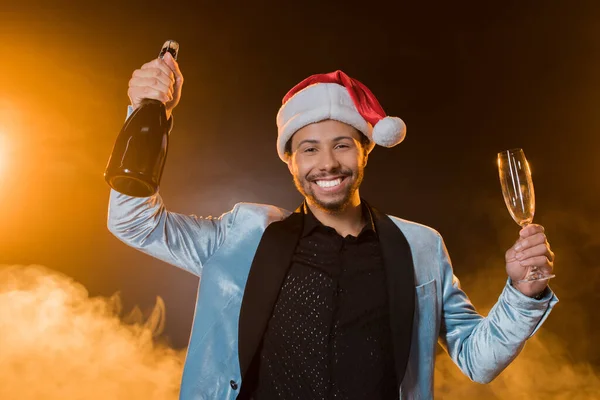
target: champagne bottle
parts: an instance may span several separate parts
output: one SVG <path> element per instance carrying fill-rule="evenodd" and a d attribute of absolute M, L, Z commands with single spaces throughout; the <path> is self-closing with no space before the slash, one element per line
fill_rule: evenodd
<path fill-rule="evenodd" d="M 167 118 L 165 104 L 157 100 L 151 99 L 143 99 L 141 104 L 126 120 L 117 138 L 107 165 L 104 175 L 106 182 L 115 190 L 123 194 L 135 197 L 148 197 L 157 193 L 163 171 L 167 153 L 170 127 L 171 122 Z M 163 46 L 159 54 L 160 59 L 168 51 L 176 60 L 179 48 L 179 43 L 168 39 Z"/>

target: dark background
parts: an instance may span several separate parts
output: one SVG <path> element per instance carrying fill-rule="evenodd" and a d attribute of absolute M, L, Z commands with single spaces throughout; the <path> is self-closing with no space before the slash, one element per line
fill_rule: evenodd
<path fill-rule="evenodd" d="M 191 275 L 130 249 L 110 235 L 105 225 L 109 189 L 101 177 L 113 143 L 126 115 L 127 83 L 133 70 L 156 57 L 164 40 L 175 39 L 181 44 L 179 63 L 185 78 L 182 101 L 174 112 L 175 121 L 161 193 L 170 210 L 204 216 L 224 214 L 238 201 L 267 203 L 293 210 L 301 201 L 285 165 L 277 158 L 275 117 L 284 93 L 308 75 L 341 69 L 372 89 L 387 113 L 401 117 L 408 126 L 406 141 L 393 149 L 375 148 L 370 157 L 361 195 L 387 213 L 428 225 L 443 234 L 458 276 L 477 307 L 485 314 L 504 286 L 503 255 L 517 237 L 519 228 L 511 219 L 502 200 L 495 162 L 497 151 L 522 147 L 532 167 L 538 205 L 534 221 L 544 225 L 556 256 L 556 278 L 550 283 L 561 300 L 539 334 L 551 339 L 549 360 L 597 371 L 600 366 L 597 313 L 600 241 L 597 236 L 600 192 L 598 149 L 600 88 L 600 6 L 595 2 L 249 2 L 191 2 L 187 4 L 154 1 L 77 4 L 10 2 L 0 8 L 0 264 L 41 264 L 81 282 L 93 296 L 108 296 L 120 290 L 126 310 L 137 305 L 148 311 L 160 295 L 166 302 L 165 338 L 176 348 L 187 347 L 198 281 Z M 559 350 L 560 360 L 551 355 Z"/>

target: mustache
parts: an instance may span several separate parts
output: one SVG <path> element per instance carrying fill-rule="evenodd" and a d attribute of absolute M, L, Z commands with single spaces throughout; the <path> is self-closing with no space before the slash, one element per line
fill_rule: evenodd
<path fill-rule="evenodd" d="M 336 169 L 338 170 L 334 170 L 327 172 L 320 173 L 310 174 L 306 176 L 306 180 L 311 181 L 313 181 L 321 179 L 328 178 L 332 176 L 336 176 L 347 177 L 352 176 L 352 170 L 348 169 Z"/>

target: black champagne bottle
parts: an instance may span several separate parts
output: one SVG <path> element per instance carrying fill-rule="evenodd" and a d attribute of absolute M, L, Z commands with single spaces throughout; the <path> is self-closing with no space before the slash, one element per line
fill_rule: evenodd
<path fill-rule="evenodd" d="M 167 154 L 170 124 L 167 118 L 165 105 L 160 101 L 152 99 L 144 99 L 141 104 L 126 120 L 117 138 L 107 165 L 104 175 L 106 182 L 115 190 L 123 194 L 135 197 L 148 197 L 154 195 L 158 190 Z M 165 42 L 159 54 L 160 59 L 168 50 L 175 60 L 180 46 L 177 42 L 170 40 Z"/>

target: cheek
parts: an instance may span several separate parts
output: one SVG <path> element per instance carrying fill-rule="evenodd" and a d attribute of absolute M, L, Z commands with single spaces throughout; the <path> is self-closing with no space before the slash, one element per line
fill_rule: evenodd
<path fill-rule="evenodd" d="M 315 163 L 313 159 L 308 158 L 296 157 L 293 164 L 293 175 L 299 178 L 304 178 L 315 168 Z"/>
<path fill-rule="evenodd" d="M 365 164 L 365 158 L 357 153 L 349 153 L 351 154 L 344 155 L 344 157 L 340 159 L 340 163 L 345 167 L 353 170 L 357 170 L 361 168 L 364 168 Z"/>

